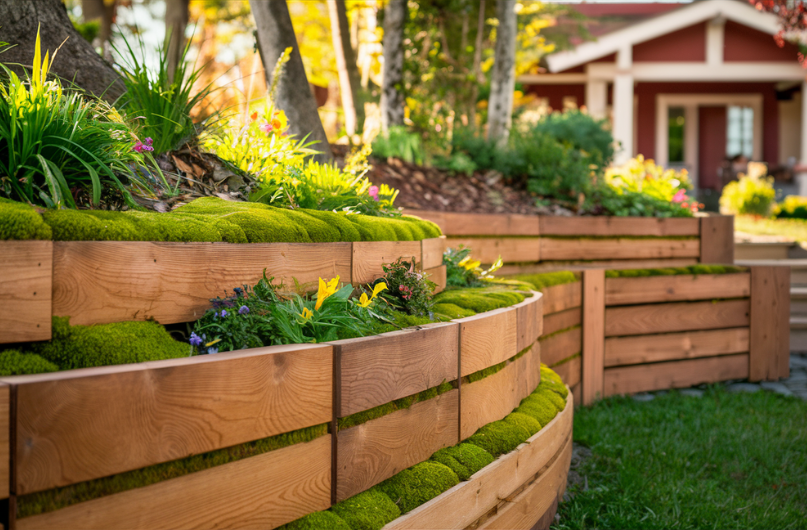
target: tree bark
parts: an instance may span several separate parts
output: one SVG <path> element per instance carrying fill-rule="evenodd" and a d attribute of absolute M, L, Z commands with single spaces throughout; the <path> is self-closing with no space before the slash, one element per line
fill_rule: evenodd
<path fill-rule="evenodd" d="M 470 100 L 469 119 L 470 127 L 476 127 L 476 109 L 479 85 L 485 81 L 484 77 L 481 72 L 481 56 L 484 37 L 485 21 L 485 0 L 480 0 L 477 24 L 477 32 L 475 40 L 472 73 L 476 81 L 472 87 Z"/>
<path fill-rule="evenodd" d="M 0 0 L 0 20 L 2 24 L 2 39 L 15 46 L 0 54 L 0 61 L 19 72 L 19 68 L 14 68 L 13 63 L 30 67 L 33 59 L 37 28 L 41 26 L 40 36 L 43 55 L 45 50 L 49 50 L 52 56 L 57 48 L 61 45 L 50 72 L 62 78 L 66 83 L 74 82 L 77 86 L 110 102 L 116 100 L 125 90 L 125 86 L 117 73 L 73 27 L 63 4 L 58 0 Z"/>
<path fill-rule="evenodd" d="M 331 24 L 332 35 L 336 58 L 341 98 L 347 134 L 352 137 L 354 134 L 361 133 L 365 117 L 363 99 L 361 93 L 361 82 L 351 41 L 350 28 L 347 16 L 345 0 L 328 0 L 328 4 Z"/>
<path fill-rule="evenodd" d="M 496 42 L 490 94 L 488 109 L 488 140 L 495 140 L 500 143 L 506 142 L 512 120 L 512 112 L 515 83 L 515 62 L 517 19 L 515 11 L 515 0 L 497 0 L 497 10 L 498 26 L 496 32 Z"/>
<path fill-rule="evenodd" d="M 404 118 L 403 67 L 404 52 L 403 47 L 404 27 L 407 15 L 407 0 L 390 0 L 385 8 L 384 18 L 383 55 L 384 56 L 382 93 L 380 102 L 382 131 L 387 131 L 390 127 L 403 124 Z"/>
<path fill-rule="evenodd" d="M 175 73 L 183 54 L 186 45 L 185 34 L 186 29 L 189 19 L 189 0 L 166 0 L 165 26 L 166 26 L 167 47 L 166 51 L 169 81 L 173 82 Z"/>
<path fill-rule="evenodd" d="M 264 67 L 268 87 L 272 84 L 271 76 L 276 62 L 286 48 L 292 47 L 293 51 L 286 66 L 284 76 L 279 82 L 275 96 L 275 105 L 286 113 L 289 121 L 289 132 L 298 138 L 302 138 L 308 135 L 308 140 L 316 143 L 310 147 L 321 152 L 314 158 L 321 162 L 329 162 L 334 159 L 317 110 L 317 105 L 309 85 L 295 35 L 286 1 L 282 0 L 250 0 L 251 10 L 256 23 L 258 46 Z"/>

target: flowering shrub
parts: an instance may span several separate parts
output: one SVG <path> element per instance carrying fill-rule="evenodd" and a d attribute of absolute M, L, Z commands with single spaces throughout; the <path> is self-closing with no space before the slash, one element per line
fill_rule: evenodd
<path fill-rule="evenodd" d="M 410 261 L 399 258 L 391 264 L 383 266 L 384 276 L 375 282 L 374 287 L 383 283 L 386 287 L 383 296 L 384 300 L 394 308 L 412 315 L 427 316 L 432 312 L 433 303 L 432 298 L 433 292 L 436 285 L 425 277 L 422 273 L 416 270 L 415 258 L 413 256 Z"/>
<path fill-rule="evenodd" d="M 768 171 L 764 163 L 749 163 L 747 175 L 740 175 L 739 181 L 734 181 L 725 186 L 720 198 L 720 207 L 721 213 L 732 214 L 746 214 L 766 217 L 770 214 L 771 208 L 775 200 L 775 191 L 773 187 L 773 178 L 765 176 Z"/>
<path fill-rule="evenodd" d="M 477 287 L 494 278 L 493 273 L 502 267 L 503 263 L 501 257 L 487 270 L 482 270 L 480 261 L 471 259 L 471 249 L 460 245 L 457 249 L 449 248 L 443 253 L 443 262 L 446 266 L 446 282 L 447 286 L 458 287 Z"/>
<path fill-rule="evenodd" d="M 686 169 L 678 171 L 657 166 L 652 159 L 645 159 L 641 154 L 621 166 L 607 169 L 605 175 L 605 182 L 612 187 L 623 190 L 642 193 L 666 201 L 671 201 L 677 197 L 677 203 L 683 202 L 679 198 L 692 188 Z"/>
<path fill-rule="evenodd" d="M 780 203 L 774 208 L 773 217 L 779 219 L 783 219 L 787 218 L 792 219 L 807 219 L 807 197 L 797 196 L 791 196 L 786 196 L 785 200 Z"/>

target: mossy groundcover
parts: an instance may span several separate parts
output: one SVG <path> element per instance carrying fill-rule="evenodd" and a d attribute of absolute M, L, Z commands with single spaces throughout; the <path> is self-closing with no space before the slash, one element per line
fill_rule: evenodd
<path fill-rule="evenodd" d="M 415 217 L 384 218 L 326 211 L 277 208 L 258 203 L 234 202 L 212 197 L 197 199 L 168 213 L 134 211 L 72 210 L 46 210 L 6 199 L 0 199 L 0 240 L 22 239 L 52 239 L 58 241 L 149 241 L 246 243 L 299 242 L 412 241 L 442 236 L 438 225 Z"/>
<path fill-rule="evenodd" d="M 523 282 L 532 285 L 534 290 L 542 292 L 546 288 L 558 285 L 573 283 L 580 281 L 580 274 L 570 271 L 556 271 L 556 272 L 521 274 L 507 276 L 507 278 Z"/>
<path fill-rule="evenodd" d="M 715 275 L 740 273 L 749 271 L 747 267 L 728 265 L 703 265 L 700 264 L 682 267 L 659 268 L 639 269 L 611 270 L 606 270 L 605 274 L 606 278 L 652 277 L 657 276 L 692 275 Z"/>

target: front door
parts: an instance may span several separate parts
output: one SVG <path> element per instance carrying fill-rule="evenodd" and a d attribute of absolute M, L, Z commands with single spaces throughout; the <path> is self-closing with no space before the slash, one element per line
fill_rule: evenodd
<path fill-rule="evenodd" d="M 726 106 L 698 106 L 698 137 L 699 141 L 698 158 L 698 171 L 699 187 L 705 189 L 720 190 L 721 186 L 720 174 L 722 165 L 726 157 L 727 139 L 727 111 Z"/>

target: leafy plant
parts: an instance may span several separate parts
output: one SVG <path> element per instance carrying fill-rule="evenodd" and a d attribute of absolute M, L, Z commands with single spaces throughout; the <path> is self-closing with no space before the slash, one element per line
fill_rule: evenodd
<path fill-rule="evenodd" d="M 644 159 L 643 155 L 639 155 L 623 165 L 606 170 L 605 177 L 605 182 L 612 187 L 629 191 L 641 193 L 666 201 L 671 201 L 683 191 L 692 189 L 692 185 L 685 168 L 678 171 L 657 166 L 652 159 Z"/>
<path fill-rule="evenodd" d="M 471 248 L 461 245 L 457 248 L 448 248 L 443 255 L 443 264 L 446 265 L 446 280 L 447 286 L 458 287 L 476 287 L 485 285 L 485 282 L 494 278 L 493 273 L 503 266 L 503 262 L 501 257 L 487 270 L 482 270 L 480 261 L 471 259 Z"/>
<path fill-rule="evenodd" d="M 614 153 L 614 143 L 607 120 L 596 120 L 589 115 L 577 110 L 569 110 L 562 113 L 552 113 L 536 123 L 532 128 L 535 133 L 547 135 L 562 143 L 582 152 L 585 160 L 588 164 L 597 166 L 598 170 L 604 169 L 612 161 Z"/>
<path fill-rule="evenodd" d="M 724 188 L 720 198 L 720 208 L 722 213 L 755 215 L 764 217 L 768 216 L 775 199 L 775 191 L 773 187 L 773 178 L 765 176 L 767 170 L 765 165 L 761 163 L 749 163 L 748 175 L 740 175 L 739 180 L 731 182 Z"/>
<path fill-rule="evenodd" d="M 807 219 L 807 198 L 800 196 L 791 196 L 787 196 L 787 197 L 774 208 L 773 217 L 777 219 Z"/>
<path fill-rule="evenodd" d="M 650 217 L 693 217 L 693 210 L 697 212 L 697 204 L 691 200 L 686 199 L 671 201 L 663 200 L 641 192 L 618 188 L 603 184 L 594 189 L 588 198 L 585 207 L 589 213 L 600 215 Z M 681 196 L 673 198 L 677 199 Z"/>
<path fill-rule="evenodd" d="M 395 262 L 383 266 L 384 276 L 373 283 L 374 287 L 382 283 L 387 287 L 381 296 L 393 307 L 411 315 L 428 316 L 432 311 L 433 304 L 432 297 L 436 285 L 425 277 L 422 273 L 416 270 L 416 262 L 413 256 L 410 261 L 400 257 Z"/>
<path fill-rule="evenodd" d="M 406 127 L 400 126 L 389 127 L 388 132 L 379 134 L 372 142 L 372 151 L 374 156 L 381 158 L 398 158 L 410 163 L 421 165 L 425 162 L 425 153 L 422 142 L 418 134 L 408 131 Z"/>

